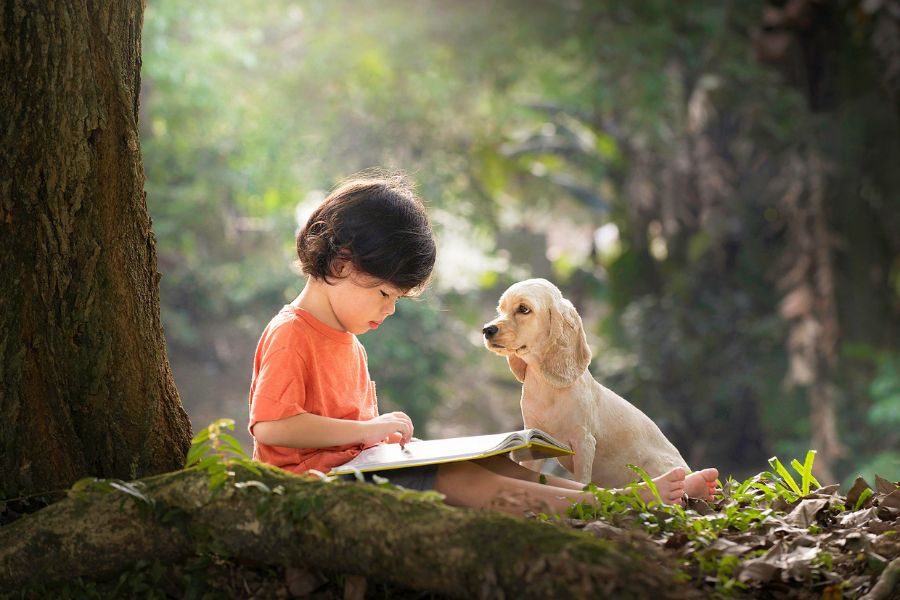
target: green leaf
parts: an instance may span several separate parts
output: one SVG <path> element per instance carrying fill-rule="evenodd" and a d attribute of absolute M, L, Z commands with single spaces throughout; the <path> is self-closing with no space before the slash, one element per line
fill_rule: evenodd
<path fill-rule="evenodd" d="M 249 458 L 249 457 L 238 440 L 229 434 L 220 433 L 218 439 L 222 442 L 234 453 L 243 458 Z"/>
<path fill-rule="evenodd" d="M 854 506 L 854 511 L 858 511 L 866 501 L 870 497 L 874 494 L 873 490 L 870 488 L 865 488 L 861 493 Z"/>
<path fill-rule="evenodd" d="M 208 440 L 210 435 L 210 430 L 208 426 L 207 428 L 203 429 L 193 437 L 191 441 L 192 445 L 197 445 Z"/>
<path fill-rule="evenodd" d="M 186 459 L 186 467 L 192 466 L 199 461 L 204 454 L 210 449 L 205 443 L 201 445 L 193 445 L 189 450 Z"/>
<path fill-rule="evenodd" d="M 221 418 L 212 423 L 208 428 L 215 428 L 217 431 L 223 428 L 226 428 L 233 431 L 235 427 L 235 420 L 228 418 Z"/>
<path fill-rule="evenodd" d="M 809 495 L 811 484 L 813 484 L 817 487 L 821 487 L 819 483 L 812 473 L 812 467 L 816 454 L 816 450 L 809 450 L 806 455 L 804 464 L 801 465 L 797 459 L 793 459 L 791 464 L 796 471 L 801 475 L 801 496 Z"/>
<path fill-rule="evenodd" d="M 203 469 L 209 471 L 213 471 L 217 466 L 221 468 L 216 470 L 224 470 L 225 466 L 222 462 L 222 457 L 218 455 L 214 454 L 202 459 L 197 465 L 198 468 Z"/>
<path fill-rule="evenodd" d="M 662 506 L 663 502 L 659 493 L 657 487 L 650 477 L 648 473 L 636 465 L 628 464 L 626 466 L 637 473 L 641 478 L 646 486 L 650 489 L 657 502 Z M 634 495 L 640 500 L 636 487 L 632 489 Z"/>
<path fill-rule="evenodd" d="M 768 461 L 770 464 L 781 477 L 782 479 L 796 495 L 801 495 L 801 489 L 788 471 L 783 465 L 778 458 L 773 456 Z"/>

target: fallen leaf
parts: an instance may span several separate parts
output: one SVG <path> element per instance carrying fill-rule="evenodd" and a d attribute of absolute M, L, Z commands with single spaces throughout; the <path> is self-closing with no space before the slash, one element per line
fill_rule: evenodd
<path fill-rule="evenodd" d="M 842 514 L 838 520 L 839 525 L 846 528 L 859 527 L 871 521 L 875 516 L 876 510 L 873 506 L 866 509 L 862 509 L 854 512 Z"/>
<path fill-rule="evenodd" d="M 893 509 L 900 509 L 900 489 L 896 489 L 885 496 L 879 499 L 879 506 L 888 508 Z"/>
<path fill-rule="evenodd" d="M 742 566 L 738 575 L 738 581 L 745 583 L 766 583 L 772 580 L 772 579 L 779 570 L 778 566 L 769 562 L 762 558 L 746 561 Z"/>
<path fill-rule="evenodd" d="M 783 519 L 788 524 L 803 528 L 809 527 L 815 520 L 820 511 L 828 505 L 828 499 L 805 499 L 800 502 L 789 515 Z"/>
<path fill-rule="evenodd" d="M 853 531 L 845 536 L 843 540 L 838 542 L 838 545 L 842 546 L 845 550 L 855 552 L 868 549 L 870 547 L 868 534 L 860 531 Z"/>
<path fill-rule="evenodd" d="M 876 484 L 876 492 L 883 494 L 891 494 L 898 489 L 896 484 L 895 484 L 877 475 L 875 476 Z"/>
<path fill-rule="evenodd" d="M 794 579 L 800 581 L 806 580 L 810 569 L 810 564 L 816 559 L 820 552 L 819 547 L 800 547 L 796 548 L 782 558 L 783 569 Z"/>
<path fill-rule="evenodd" d="M 748 545 L 736 543 L 727 539 L 719 537 L 707 547 L 708 550 L 717 552 L 724 555 L 739 556 L 753 550 L 753 547 Z"/>
<path fill-rule="evenodd" d="M 871 487 L 862 476 L 857 477 L 847 494 L 847 505 L 850 507 L 855 507 L 857 502 L 864 490 L 871 489 Z M 868 499 L 863 506 L 864 506 L 870 502 Z"/>
<path fill-rule="evenodd" d="M 874 520 L 869 523 L 866 529 L 869 532 L 876 535 L 880 535 L 892 530 L 900 535 L 900 519 L 897 520 L 892 522 L 888 521 Z"/>
<path fill-rule="evenodd" d="M 624 536 L 624 530 L 620 528 L 612 526 L 602 521 L 593 521 L 584 526 L 584 531 L 589 532 L 598 537 L 605 539 Z"/>

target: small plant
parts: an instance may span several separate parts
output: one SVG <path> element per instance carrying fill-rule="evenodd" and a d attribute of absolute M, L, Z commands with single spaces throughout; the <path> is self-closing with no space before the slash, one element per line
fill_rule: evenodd
<path fill-rule="evenodd" d="M 215 490 L 221 488 L 228 479 L 234 476 L 234 471 L 230 467 L 236 463 L 260 476 L 261 471 L 243 449 L 237 439 L 223 430 L 234 431 L 234 420 L 223 418 L 212 423 L 193 437 L 186 461 L 186 468 L 196 467 L 205 470 L 209 475 L 210 489 Z"/>
<path fill-rule="evenodd" d="M 781 485 L 790 489 L 796 497 L 806 496 L 810 493 L 811 483 L 820 488 L 819 483 L 811 472 L 816 453 L 816 450 L 809 450 L 806 455 L 803 465 L 796 459 L 792 460 L 791 465 L 801 477 L 801 483 L 799 487 L 794 479 L 777 457 L 773 457 L 769 459 L 769 463 L 775 471 L 780 477 Z M 777 479 L 774 475 L 772 479 Z"/>
<path fill-rule="evenodd" d="M 638 466 L 631 464 L 627 464 L 626 466 L 637 473 L 640 477 L 645 485 L 650 489 L 657 503 L 662 505 L 663 503 L 657 487 L 647 472 Z M 634 483 L 627 486 L 640 504 L 646 508 L 647 506 L 641 498 L 638 491 L 640 484 Z"/>

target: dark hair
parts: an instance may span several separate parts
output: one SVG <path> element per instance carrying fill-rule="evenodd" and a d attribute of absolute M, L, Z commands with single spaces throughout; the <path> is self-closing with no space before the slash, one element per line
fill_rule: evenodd
<path fill-rule="evenodd" d="M 335 277 L 335 259 L 347 259 L 360 271 L 388 283 L 405 292 L 418 292 L 428 283 L 435 261 L 436 249 L 431 226 L 423 203 L 402 173 L 379 175 L 360 174 L 347 180 L 334 189 L 314 211 L 296 238 L 297 254 L 303 273 L 327 281 L 329 277 Z"/>

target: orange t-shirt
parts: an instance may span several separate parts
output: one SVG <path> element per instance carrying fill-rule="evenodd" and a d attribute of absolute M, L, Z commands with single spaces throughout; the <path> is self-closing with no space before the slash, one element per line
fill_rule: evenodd
<path fill-rule="evenodd" d="M 249 431 L 257 422 L 283 419 L 306 412 L 327 417 L 354 420 L 368 420 L 378 415 L 375 387 L 368 374 L 366 350 L 353 334 L 337 330 L 322 323 L 305 310 L 287 304 L 270 322 L 262 334 L 256 352 L 249 398 L 250 408 Z M 363 448 L 362 444 L 316 449 L 301 449 L 266 445 L 254 440 L 253 458 L 296 473 L 314 469 L 327 473 L 330 469 L 354 458 Z"/>

